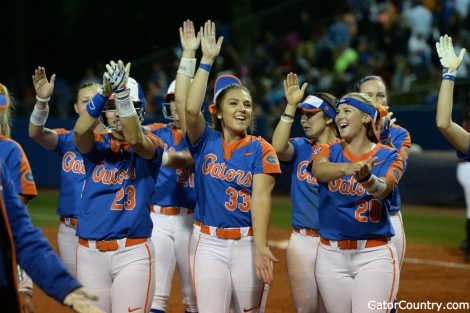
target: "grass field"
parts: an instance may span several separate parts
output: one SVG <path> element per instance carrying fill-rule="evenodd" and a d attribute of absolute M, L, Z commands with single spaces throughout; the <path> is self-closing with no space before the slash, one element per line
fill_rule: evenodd
<path fill-rule="evenodd" d="M 404 222 L 407 241 L 411 243 L 424 243 L 448 246 L 458 246 L 465 237 L 465 233 L 464 229 L 466 220 L 466 213 L 464 208 L 460 209 L 422 206 L 414 206 L 402 205 L 402 213 Z M 30 201 L 29 210 L 31 216 L 34 224 L 39 227 L 58 226 L 59 222 L 56 213 L 56 209 L 58 202 L 58 190 L 41 189 L 38 197 Z M 291 228 L 291 211 L 290 200 L 285 196 L 273 196 L 273 206 L 271 223 L 272 227 Z"/>

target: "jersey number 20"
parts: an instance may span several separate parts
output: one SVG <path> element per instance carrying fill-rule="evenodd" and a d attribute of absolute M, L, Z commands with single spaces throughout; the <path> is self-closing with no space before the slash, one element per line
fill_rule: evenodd
<path fill-rule="evenodd" d="M 357 208 L 355 212 L 355 217 L 357 221 L 362 222 L 368 222 L 368 220 L 375 223 L 379 222 L 381 220 L 382 212 L 382 203 L 377 199 L 373 199 L 369 201 L 361 200 L 357 201 L 356 204 Z"/>

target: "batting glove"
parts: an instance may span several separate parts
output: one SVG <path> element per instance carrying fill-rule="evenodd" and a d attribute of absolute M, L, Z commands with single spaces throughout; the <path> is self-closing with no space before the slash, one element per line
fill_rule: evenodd
<path fill-rule="evenodd" d="M 100 95 L 104 97 L 108 98 L 112 95 L 113 91 L 113 89 L 111 85 L 106 76 L 106 72 L 104 75 L 103 73 L 103 79 L 102 86 L 99 90 Z"/>
<path fill-rule="evenodd" d="M 458 57 L 456 55 L 452 43 L 452 38 L 447 35 L 443 36 L 445 37 L 440 36 L 440 41 L 436 43 L 436 49 L 439 56 L 440 61 L 443 67 L 443 80 L 449 80 L 454 81 L 457 73 L 457 70 L 461 63 L 465 54 L 466 49 L 462 49 Z"/>
<path fill-rule="evenodd" d="M 67 295 L 62 303 L 75 311 L 81 313 L 106 313 L 90 303 L 88 300 L 98 300 L 98 296 L 88 291 L 82 287 L 77 289 L 76 289 Z"/>
<path fill-rule="evenodd" d="M 117 64 L 115 62 L 111 61 L 109 65 L 105 65 L 108 71 L 105 75 L 111 86 L 115 94 L 115 100 L 116 108 L 119 114 L 119 118 L 129 118 L 136 115 L 134 105 L 130 96 L 130 90 L 127 86 L 131 64 L 129 63 L 125 66 L 120 59 Z"/>
<path fill-rule="evenodd" d="M 380 140 L 381 144 L 387 145 L 390 143 L 391 137 L 390 133 L 391 125 L 391 115 L 394 113 L 390 113 L 388 114 L 382 118 L 380 132 Z"/>

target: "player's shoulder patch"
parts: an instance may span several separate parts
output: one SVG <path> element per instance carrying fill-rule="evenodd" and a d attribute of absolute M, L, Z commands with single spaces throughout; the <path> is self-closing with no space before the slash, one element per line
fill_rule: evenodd
<path fill-rule="evenodd" d="M 33 175 L 31 171 L 29 171 L 25 173 L 24 174 L 23 176 L 25 180 L 29 182 L 34 183 L 34 179 Z"/>
<path fill-rule="evenodd" d="M 400 179 L 400 174 L 398 170 L 397 169 L 393 169 L 392 171 L 394 175 L 398 182 Z"/>
<path fill-rule="evenodd" d="M 279 164 L 279 162 L 278 158 L 273 155 L 268 155 L 265 157 L 265 161 L 271 164 Z"/>

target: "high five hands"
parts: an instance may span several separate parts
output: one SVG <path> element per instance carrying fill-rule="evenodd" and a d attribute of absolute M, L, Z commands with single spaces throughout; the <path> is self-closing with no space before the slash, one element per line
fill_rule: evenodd
<path fill-rule="evenodd" d="M 201 40 L 201 32 L 198 32 L 196 37 L 193 21 L 188 20 L 183 23 L 183 27 L 179 28 L 180 35 L 180 39 L 183 50 L 188 52 L 193 51 L 195 52 L 198 48 L 200 44 Z"/>
<path fill-rule="evenodd" d="M 443 67 L 443 77 L 450 76 L 455 77 L 456 72 L 462 61 L 465 54 L 466 50 L 465 48 L 461 49 L 459 56 L 455 54 L 452 42 L 452 38 L 447 35 L 440 37 L 440 41 L 436 43 L 436 49 L 439 56 L 440 61 Z"/>
<path fill-rule="evenodd" d="M 284 87 L 286 98 L 288 105 L 292 105 L 296 107 L 303 100 L 305 92 L 306 89 L 308 84 L 306 83 L 303 84 L 301 89 L 299 88 L 299 84 L 297 74 L 289 73 L 284 81 Z"/>
<path fill-rule="evenodd" d="M 200 28 L 201 38 L 201 47 L 204 59 L 207 59 L 207 61 L 212 61 L 219 55 L 221 48 L 222 43 L 224 38 L 220 37 L 216 42 L 216 32 L 215 23 L 208 20 L 203 27 Z"/>

